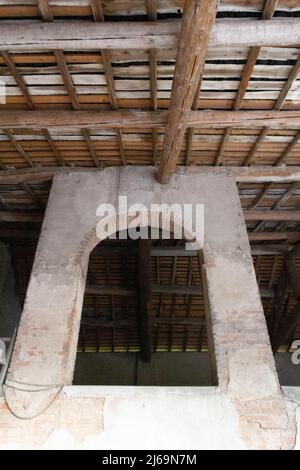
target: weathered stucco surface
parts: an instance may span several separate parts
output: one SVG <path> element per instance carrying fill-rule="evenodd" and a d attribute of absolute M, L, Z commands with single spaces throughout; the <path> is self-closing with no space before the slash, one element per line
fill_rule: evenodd
<path fill-rule="evenodd" d="M 119 195 L 128 196 L 128 204 L 143 203 L 148 207 L 154 203 L 205 204 L 204 241 L 200 233 L 199 240 L 203 248 L 209 305 L 208 328 L 212 333 L 211 351 L 215 350 L 217 376 L 219 387 L 217 393 L 213 388 L 207 395 L 183 394 L 151 397 L 144 402 L 143 394 L 133 391 L 130 399 L 105 398 L 104 407 L 104 429 L 101 442 L 109 447 L 121 445 L 121 428 L 126 425 L 131 429 L 130 420 L 135 420 L 137 428 L 153 429 L 149 441 L 157 426 L 167 429 L 170 435 L 174 435 L 171 417 L 181 413 L 181 441 L 177 438 L 175 447 L 205 442 L 205 447 L 290 448 L 294 445 L 296 432 L 293 409 L 283 397 L 278 381 L 252 262 L 249 244 L 237 190 L 233 179 L 227 176 L 203 175 L 186 172 L 175 174 L 170 185 L 160 185 L 156 182 L 153 168 L 136 167 L 132 168 L 110 168 L 98 173 L 80 173 L 58 176 L 54 181 L 39 243 L 11 365 L 5 388 L 6 398 L 13 412 L 27 419 L 41 413 L 41 421 L 53 399 L 53 410 L 60 403 L 68 403 L 61 388 L 72 382 L 85 281 L 89 253 L 99 241 L 95 228 L 98 221 L 96 211 L 100 203 L 116 203 Z M 147 448 L 148 440 L 144 438 L 143 446 Z M 189 432 L 189 426 L 195 431 L 195 435 Z M 206 429 L 213 429 L 210 435 Z"/>
<path fill-rule="evenodd" d="M 111 449 L 243 449 L 247 448 L 240 429 L 238 412 L 228 396 L 215 387 L 172 388 L 132 387 L 85 387 L 75 386 L 66 388 L 45 414 L 32 420 L 20 420 L 12 416 L 0 398 L 0 449 Z M 297 418 L 298 432 L 297 443 L 293 442 L 291 447 L 300 450 L 300 389 L 291 387 L 283 389 Z"/>

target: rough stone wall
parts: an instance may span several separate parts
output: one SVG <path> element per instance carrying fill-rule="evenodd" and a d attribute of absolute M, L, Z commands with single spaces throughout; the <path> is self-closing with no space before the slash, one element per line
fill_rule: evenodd
<path fill-rule="evenodd" d="M 25 418 L 31 417 L 47 411 L 50 403 L 61 399 L 62 387 L 72 381 L 85 280 L 89 253 L 99 240 L 96 235 L 95 227 L 97 223 L 96 210 L 100 203 L 116 203 L 118 195 L 128 195 L 128 205 L 141 202 L 149 207 L 151 203 L 202 203 L 205 207 L 205 220 L 203 250 L 210 316 L 208 327 L 212 332 L 217 368 L 218 390 L 232 411 L 231 417 L 238 426 L 234 425 L 235 442 L 248 448 L 292 448 L 295 440 L 294 414 L 283 398 L 278 381 L 252 262 L 250 250 L 240 202 L 235 183 L 230 177 L 194 174 L 191 170 L 175 174 L 170 185 L 160 185 L 156 182 L 153 168 L 136 167 L 132 168 L 111 168 L 98 173 L 81 173 L 59 176 L 54 181 L 39 243 L 13 357 L 5 389 L 6 398 L 13 412 Z M 118 403 L 120 416 L 126 414 L 126 402 L 122 400 Z M 169 396 L 164 405 L 176 414 Z M 149 413 L 148 420 L 155 427 L 155 415 Z M 202 396 L 193 403 L 202 409 Z M 232 424 L 226 422 L 227 433 Z M 211 421 L 217 416 L 213 411 Z M 191 412 L 188 406 L 187 415 Z"/>

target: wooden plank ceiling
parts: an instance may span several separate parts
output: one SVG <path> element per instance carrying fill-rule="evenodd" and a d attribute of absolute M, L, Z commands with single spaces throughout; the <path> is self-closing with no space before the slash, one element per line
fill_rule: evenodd
<path fill-rule="evenodd" d="M 86 23 L 149 22 L 155 23 L 180 22 L 185 12 L 186 28 L 182 30 L 178 50 L 173 48 L 100 49 L 84 50 L 66 49 L 21 51 L 10 48 L 0 51 L 0 78 L 6 89 L 6 103 L 0 98 L 0 209 L 0 239 L 10 244 L 18 280 L 19 294 L 24 297 L 43 214 L 48 199 L 52 175 L 60 168 L 100 168 L 119 165 L 160 165 L 160 181 L 167 180 L 176 165 L 222 168 L 256 169 L 257 178 L 243 179 L 238 184 L 267 320 L 275 343 L 292 316 L 299 295 L 287 284 L 279 301 L 278 284 L 284 270 L 286 250 L 300 241 L 300 179 L 263 180 L 259 177 L 267 167 L 274 174 L 284 166 L 298 172 L 300 160 L 300 43 L 282 47 L 236 45 L 232 47 L 208 44 L 217 2 L 201 2 L 205 7 L 198 17 L 186 8 L 183 0 L 136 0 L 132 1 L 70 0 L 0 0 L 0 27 L 9 23 L 31 24 L 82 21 Z M 203 321 L 203 300 L 201 294 L 196 295 L 191 288 L 201 287 L 198 260 L 183 256 L 158 256 L 152 256 L 152 285 L 170 289 L 151 293 L 153 298 L 151 339 L 154 350 L 206 350 L 207 343 Z M 90 291 L 85 298 L 84 317 L 91 317 L 82 326 L 80 345 L 81 350 L 139 350 L 138 330 L 136 323 L 136 295 L 124 296 L 113 294 L 100 295 Z M 244 20 L 249 23 L 294 20 L 300 17 L 300 0 L 222 0 L 218 4 L 217 21 L 231 20 L 233 30 Z M 91 265 L 97 275 L 89 273 L 91 285 L 137 288 L 135 255 L 129 251 L 109 258 L 99 250 L 92 255 Z M 189 31 L 191 24 L 204 28 L 206 32 L 201 38 L 203 58 L 197 54 L 197 33 L 193 38 Z M 300 327 L 295 325 L 281 341 L 288 349 L 293 338 L 300 338 Z M 93 115 L 88 125 L 74 113 L 95 112 L 101 125 L 93 126 Z M 98 326 L 90 324 L 99 310 L 103 315 Z M 189 86 L 183 80 L 185 70 L 191 70 Z M 102 326 L 105 322 L 126 322 L 118 325 Z M 175 287 L 189 289 L 183 293 L 174 292 Z M 182 324 L 171 323 L 178 314 Z M 175 93 L 179 87 L 186 99 Z M 291 116 L 282 118 L 284 112 L 292 112 Z M 15 179 L 15 170 L 23 175 Z M 279 314 L 274 306 L 280 302 Z M 214 115 L 202 114 L 209 109 Z M 31 112 L 34 119 L 22 111 Z M 183 53 L 189 47 L 189 54 Z"/>

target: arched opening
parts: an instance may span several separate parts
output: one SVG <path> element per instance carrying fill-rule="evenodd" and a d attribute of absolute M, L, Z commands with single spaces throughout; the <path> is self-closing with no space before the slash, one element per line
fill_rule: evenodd
<path fill-rule="evenodd" d="M 212 342 L 208 336 L 205 297 L 205 282 L 202 281 L 203 261 L 201 250 L 186 250 L 186 241 L 172 233 L 143 226 L 141 238 L 132 239 L 127 230 L 120 232 L 96 245 L 90 254 L 88 266 L 73 384 L 78 385 L 133 385 L 166 386 L 207 386 L 216 384 L 210 358 L 213 353 L 210 346 Z"/>

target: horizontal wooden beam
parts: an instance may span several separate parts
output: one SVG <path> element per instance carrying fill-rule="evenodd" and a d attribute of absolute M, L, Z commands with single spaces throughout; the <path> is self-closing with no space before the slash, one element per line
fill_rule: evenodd
<path fill-rule="evenodd" d="M 43 214 L 31 212 L 27 212 L 3 211 L 0 210 L 0 222 L 14 222 L 35 223 L 41 223 L 43 219 Z"/>
<path fill-rule="evenodd" d="M 106 295 L 123 296 L 127 297 L 130 296 L 136 296 L 137 294 L 137 289 L 133 288 L 131 289 L 120 286 L 109 286 L 91 285 L 87 285 L 85 291 L 85 293 L 89 294 L 102 295 Z"/>
<path fill-rule="evenodd" d="M 102 319 L 90 318 L 86 317 L 81 319 L 81 324 L 85 326 L 95 327 L 112 328 L 122 328 L 130 326 L 133 327 L 138 327 L 138 322 L 135 320 L 106 320 Z M 170 325 L 201 326 L 205 326 L 205 318 L 195 318 L 191 317 L 187 318 L 183 317 L 175 317 L 171 318 L 167 317 L 151 317 L 151 325 Z"/>
<path fill-rule="evenodd" d="M 138 294 L 138 290 L 135 288 L 126 288 L 119 286 L 109 286 L 91 285 L 87 285 L 85 292 L 88 294 L 105 295 L 126 296 L 135 296 Z M 189 286 L 189 287 L 173 285 L 162 285 L 152 284 L 152 293 L 171 294 L 194 295 L 201 295 L 201 288 L 196 286 Z"/>
<path fill-rule="evenodd" d="M 125 296 L 125 297 L 138 295 L 138 290 L 135 288 L 127 288 L 120 286 L 110 286 L 90 285 L 86 285 L 85 293 L 89 294 L 102 295 Z M 200 286 L 188 286 L 170 285 L 152 284 L 152 293 L 156 293 L 168 295 L 192 295 L 197 296 L 202 295 L 202 290 Z M 273 298 L 274 294 L 273 289 L 262 288 L 260 291 L 262 297 L 267 298 Z"/>
<path fill-rule="evenodd" d="M 267 210 L 244 210 L 244 217 L 246 221 L 283 221 L 300 222 L 300 211 L 293 211 L 285 210 L 287 211 Z"/>
<path fill-rule="evenodd" d="M 46 128 L 65 129 L 77 127 L 81 129 L 94 128 L 109 129 L 113 128 L 118 129 L 126 128 L 131 129 L 144 129 L 163 128 L 166 124 L 168 112 L 163 110 L 153 111 L 124 110 L 94 111 L 47 110 L 23 111 L 25 110 L 2 110 L 0 116 L 0 129 L 6 130 L 17 129 L 30 129 L 33 131 Z M 255 128 L 259 129 L 265 125 L 271 128 L 288 129 L 300 127 L 300 111 L 234 111 L 212 110 L 193 110 L 188 113 L 187 127 L 211 129 L 224 128 Z"/>
<path fill-rule="evenodd" d="M 3 22 L 0 26 L 0 35 L 1 39 L 0 50 L 27 51 L 53 50 L 57 49 L 66 50 L 135 49 L 172 48 L 177 47 L 181 24 L 180 19 L 170 21 L 148 22 L 103 22 L 99 23 L 82 21 L 58 21 L 53 23 L 35 22 Z M 218 47 L 251 46 L 264 46 L 268 47 L 277 46 L 300 46 L 300 20 L 296 18 L 276 18 L 272 21 L 240 19 L 236 20 L 221 19 L 217 20 L 209 40 L 209 45 Z"/>
<path fill-rule="evenodd" d="M 300 240 L 300 232 L 286 232 L 288 231 L 282 232 L 269 232 L 266 231 L 262 232 L 252 232 L 248 233 L 249 240 L 250 242 L 257 241 L 288 241 L 295 242 Z"/>
<path fill-rule="evenodd" d="M 234 167 L 189 166 L 191 167 L 178 167 L 176 171 L 179 174 L 190 175 L 188 174 L 217 175 L 226 175 L 230 176 L 240 183 L 269 183 L 267 182 L 285 183 L 300 182 L 300 166 L 290 166 L 274 167 L 270 166 Z M 51 181 L 55 175 L 63 174 L 86 173 L 104 171 L 100 169 L 90 168 L 45 167 L 39 166 L 39 167 L 19 169 L 12 169 L 0 171 L 0 184 L 39 183 L 46 181 Z"/>
<path fill-rule="evenodd" d="M 278 256 L 283 256 L 288 253 L 288 252 L 292 247 L 294 245 L 284 244 L 267 244 L 269 245 L 263 244 L 253 244 L 251 247 L 251 252 L 252 256 L 270 255 L 275 256 L 280 255 Z"/>

